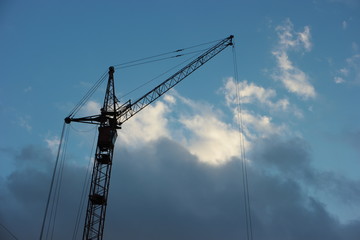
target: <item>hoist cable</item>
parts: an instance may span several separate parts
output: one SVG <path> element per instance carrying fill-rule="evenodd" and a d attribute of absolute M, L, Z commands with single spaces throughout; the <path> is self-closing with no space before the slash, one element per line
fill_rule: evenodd
<path fill-rule="evenodd" d="M 240 138 L 241 157 L 242 171 L 243 188 L 244 194 L 244 206 L 246 222 L 246 232 L 247 240 L 252 240 L 253 238 L 252 222 L 251 215 L 251 209 L 249 193 L 248 178 L 246 159 L 246 155 L 244 137 L 244 128 L 242 116 L 241 97 L 239 86 L 238 74 L 236 53 L 235 49 L 235 45 L 233 45 L 232 52 L 233 52 L 234 74 L 236 89 L 236 101 L 237 109 L 236 113 L 237 115 Z"/>
<path fill-rule="evenodd" d="M 156 62 L 165 60 L 178 57 L 183 56 L 180 54 L 176 55 L 163 58 L 152 60 L 147 61 L 138 63 L 130 64 L 132 65 L 122 66 L 123 67 L 116 66 L 115 69 L 123 69 L 132 67 L 146 64 Z"/>
<path fill-rule="evenodd" d="M 53 220 L 51 221 L 51 216 L 50 218 L 52 225 L 50 239 L 53 239 L 53 237 L 55 230 L 58 209 L 62 184 L 64 169 L 67 151 L 67 147 L 69 136 L 69 132 L 70 128 L 67 128 L 65 132 L 64 143 L 63 151 L 62 151 L 60 164 L 59 167 L 59 171 L 57 175 L 57 177 L 55 191 L 53 202 L 53 211 L 52 209 L 53 214 L 52 218 Z"/>
<path fill-rule="evenodd" d="M 178 50 L 173 51 L 152 56 L 147 57 L 135 60 L 134 60 L 127 62 L 114 65 L 113 64 L 114 68 L 123 68 L 128 67 L 127 65 L 131 64 L 131 65 L 136 63 L 139 62 L 140 62 L 154 58 L 155 58 L 171 54 L 176 53 L 183 51 L 182 49 L 178 49 Z"/>
<path fill-rule="evenodd" d="M 142 65 L 151 63 L 161 61 L 167 60 L 168 59 L 181 57 L 192 54 L 200 52 L 203 52 L 207 49 L 203 49 L 195 51 L 194 51 L 182 54 L 179 54 L 163 58 L 152 60 L 144 62 L 136 63 L 129 65 L 121 67 L 118 66 L 114 68 L 116 69 L 123 69 L 132 67 Z"/>
<path fill-rule="evenodd" d="M 107 72 L 105 72 L 99 79 L 90 89 L 83 97 L 75 106 L 71 112 L 70 112 L 68 116 L 70 117 L 76 114 L 80 109 L 86 103 L 90 97 L 98 88 L 104 81 L 106 78 Z"/>
<path fill-rule="evenodd" d="M 193 56 L 185 60 L 173 67 L 164 72 L 149 80 L 142 84 L 130 91 L 121 96 L 120 95 L 120 100 L 121 99 L 127 96 L 136 91 L 152 82 L 157 79 L 163 76 L 174 69 L 177 68 L 187 62 L 190 61 L 196 57 L 197 56 Z M 194 55 L 194 52 L 193 53 Z"/>
<path fill-rule="evenodd" d="M 65 122 L 64 122 L 60 139 L 57 155 L 53 172 L 49 190 L 48 197 L 46 204 L 45 211 L 44 215 L 39 239 L 42 240 L 43 235 L 46 222 L 46 220 L 48 213 L 49 206 L 52 194 L 53 188 L 54 183 L 58 165 L 60 157 L 62 145 L 63 143 L 64 134 L 67 127 L 66 126 Z"/>
<path fill-rule="evenodd" d="M 224 39 L 216 39 L 218 40 L 214 40 L 207 42 L 199 44 L 184 48 L 184 50 L 186 50 L 199 47 L 201 46 L 208 45 L 213 43 L 218 42 Z"/>
<path fill-rule="evenodd" d="M 171 51 L 164 53 L 151 56 L 139 59 L 126 62 L 114 65 L 112 65 L 116 68 L 124 68 L 124 66 L 138 62 L 139 62 L 163 56 L 176 53 L 182 52 L 186 50 L 198 47 L 220 41 L 221 40 L 215 40 L 213 41 L 212 41 L 196 45 L 189 47 L 179 49 L 172 51 Z"/>
<path fill-rule="evenodd" d="M 0 222 L 0 226 L 4 229 L 5 229 L 5 230 L 13 239 L 18 240 L 18 238 L 6 227 L 2 224 Z"/>
<path fill-rule="evenodd" d="M 95 83 L 91 89 L 85 94 L 78 104 L 77 104 L 69 115 L 70 116 L 72 116 L 76 114 L 83 105 L 84 107 L 84 105 L 90 97 L 98 88 L 104 81 L 106 79 L 107 73 L 106 71 L 105 73 L 103 73 L 99 80 Z"/>
<path fill-rule="evenodd" d="M 72 240 L 76 240 L 80 224 L 80 219 L 81 219 L 84 206 L 86 198 L 86 190 L 87 190 L 91 179 L 89 177 L 91 164 L 92 162 L 92 157 L 94 153 L 95 146 L 97 134 L 97 131 L 95 131 L 90 155 L 87 168 L 86 169 L 85 177 L 81 195 L 78 209 L 77 214 L 75 225 L 73 233 Z"/>

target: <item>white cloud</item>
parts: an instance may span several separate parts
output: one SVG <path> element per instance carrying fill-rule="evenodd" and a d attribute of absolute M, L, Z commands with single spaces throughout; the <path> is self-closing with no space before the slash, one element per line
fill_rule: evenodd
<path fill-rule="evenodd" d="M 290 60 L 288 60 L 288 57 L 285 52 L 273 52 L 273 54 L 276 58 L 278 63 L 278 72 L 274 74 L 273 78 L 282 82 L 288 91 L 304 98 L 304 99 L 313 98 L 317 95 L 314 88 L 309 82 L 309 78 L 303 71 L 298 68 L 294 66 Z"/>
<path fill-rule="evenodd" d="M 346 66 L 338 70 L 338 75 L 334 77 L 335 84 L 336 83 L 344 83 L 346 82 L 354 84 L 360 84 L 360 54 L 356 53 L 354 55 L 346 59 Z"/>
<path fill-rule="evenodd" d="M 347 28 L 347 24 L 348 26 L 347 21 L 344 20 L 342 23 L 342 27 L 345 31 Z"/>
<path fill-rule="evenodd" d="M 293 114 L 296 118 L 303 118 L 303 112 L 295 106 L 290 103 L 288 99 L 283 98 L 276 100 L 277 95 L 275 90 L 270 88 L 268 89 L 264 88 L 253 83 L 249 83 L 246 81 L 239 82 L 237 87 L 233 78 L 228 78 L 223 89 L 222 90 L 225 96 L 226 102 L 229 107 L 236 105 L 238 100 L 236 94 L 238 90 L 239 93 L 241 104 L 259 104 L 262 108 L 266 108 L 267 111 L 272 113 L 277 112 L 284 112 Z"/>
<path fill-rule="evenodd" d="M 346 59 L 346 63 L 347 62 L 349 67 L 355 70 L 356 69 L 357 71 L 360 66 L 360 54 L 356 54 L 351 57 Z"/>
<path fill-rule="evenodd" d="M 277 101 L 272 101 L 272 99 L 276 97 L 276 91 L 273 89 L 266 89 L 253 83 L 249 83 L 246 81 L 239 82 L 238 87 L 233 78 L 228 78 L 223 89 L 224 94 L 228 105 L 237 103 L 237 90 L 241 99 L 241 103 L 244 104 L 253 103 L 257 102 L 269 108 L 273 111 L 277 111 L 280 110 L 285 111 L 288 109 L 290 102 L 286 99 L 281 99 Z"/>
<path fill-rule="evenodd" d="M 174 96 L 167 94 L 164 96 L 164 99 L 167 103 L 174 104 L 176 103 L 176 100 Z"/>
<path fill-rule="evenodd" d="M 299 32 L 298 34 L 299 36 L 299 40 L 303 43 L 306 50 L 309 51 L 311 50 L 312 46 L 311 40 L 310 29 L 308 26 L 305 26 L 303 32 Z"/>
<path fill-rule="evenodd" d="M 296 32 L 292 23 L 290 19 L 286 19 L 283 24 L 276 27 L 275 29 L 278 35 L 279 39 L 279 47 L 284 50 L 290 49 L 294 48 L 299 49 L 304 46 L 305 50 L 310 51 L 312 46 L 311 39 L 310 27 L 309 26 L 305 26 L 303 32 Z"/>
<path fill-rule="evenodd" d="M 86 115 L 95 115 L 100 113 L 100 109 L 101 107 L 100 103 L 93 101 L 88 101 L 85 105 L 83 109 L 85 110 L 83 110 L 85 114 Z"/>
<path fill-rule="evenodd" d="M 248 111 L 242 111 L 242 121 L 245 129 L 246 135 L 247 136 L 253 141 L 254 141 L 259 138 L 262 138 L 273 135 L 281 135 L 285 134 L 287 129 L 286 125 L 282 124 L 281 125 L 277 125 L 272 121 L 272 117 L 264 115 L 257 115 L 252 113 Z"/>
<path fill-rule="evenodd" d="M 345 82 L 345 80 L 343 78 L 339 77 L 335 77 L 334 80 L 335 83 L 340 84 Z"/>
<path fill-rule="evenodd" d="M 221 112 L 208 104 L 196 102 L 178 95 L 177 98 L 192 110 L 193 114 L 183 115 L 180 120 L 189 134 L 186 138 L 184 145 L 203 162 L 214 164 L 223 164 L 230 160 L 232 157 L 239 156 L 240 145 L 240 136 L 244 141 L 244 146 L 247 152 L 252 148 L 252 142 L 258 139 L 272 135 L 281 135 L 289 133 L 287 126 L 284 124 L 277 125 L 270 116 L 256 114 L 244 109 L 240 113 L 238 108 L 236 90 L 242 95 L 242 103 L 259 103 L 272 111 L 288 111 L 289 102 L 285 99 L 281 99 L 275 102 L 272 99 L 276 97 L 276 92 L 272 89 L 266 89 L 254 84 L 250 84 L 246 81 L 240 82 L 237 87 L 233 78 L 228 78 L 222 90 L 228 106 L 231 110 L 233 114 L 233 123 L 227 123 L 221 120 Z M 300 113 L 293 112 L 298 117 Z M 243 136 L 239 130 L 241 126 L 242 130 Z"/>
<path fill-rule="evenodd" d="M 54 137 L 45 139 L 46 144 L 47 142 L 47 147 L 49 148 L 52 153 L 52 154 L 56 155 L 56 153 L 57 153 L 60 142 L 59 138 L 56 136 Z"/>
<path fill-rule="evenodd" d="M 346 76 L 349 74 L 349 69 L 343 68 L 338 71 L 343 75 Z"/>
<path fill-rule="evenodd" d="M 222 115 L 221 111 L 215 108 L 208 103 L 198 102 L 185 98 L 174 91 L 172 95 L 168 94 L 164 96 L 163 101 L 158 101 L 155 105 L 151 105 L 135 116 L 129 121 L 125 123 L 123 128 L 119 133 L 119 139 L 118 143 L 126 144 L 128 148 L 138 148 L 158 139 L 164 137 L 180 142 L 189 151 L 196 156 L 199 161 L 212 165 L 216 165 L 223 164 L 231 160 L 232 157 L 239 157 L 240 153 L 240 134 L 236 126 L 231 123 L 226 123 L 220 119 Z M 179 108 L 183 109 L 178 117 L 174 117 L 174 113 Z M 245 147 L 248 148 L 251 144 L 245 140 Z"/>
<path fill-rule="evenodd" d="M 86 102 L 84 106 L 81 107 L 79 111 L 76 115 L 79 116 L 83 117 L 84 116 L 88 116 L 100 114 L 100 109 L 102 108 L 102 104 L 99 103 L 99 102 L 92 100 L 90 100 Z"/>
<path fill-rule="evenodd" d="M 307 75 L 301 69 L 297 67 L 289 60 L 288 51 L 293 50 L 299 50 L 303 49 L 306 51 L 310 51 L 312 47 L 310 29 L 308 26 L 305 26 L 303 32 L 297 32 L 293 29 L 293 25 L 288 18 L 284 23 L 284 24 L 277 27 L 276 29 L 279 39 L 278 45 L 272 53 L 275 57 L 277 62 L 277 70 L 273 76 L 274 79 L 282 82 L 286 89 L 290 92 L 302 97 L 303 99 L 314 98 L 316 95 L 315 88 L 311 84 Z"/>
<path fill-rule="evenodd" d="M 236 124 L 224 122 L 221 118 L 223 114 L 220 110 L 207 103 L 194 101 L 190 99 L 187 99 L 175 92 L 175 96 L 179 100 L 179 104 L 184 104 L 187 109 L 181 115 L 178 121 L 183 127 L 183 134 L 184 136 L 182 144 L 193 154 L 197 156 L 200 161 L 208 164 L 215 165 L 225 164 L 226 162 L 230 161 L 232 157 L 239 157 L 241 148 L 240 145 L 240 138 L 243 137 L 244 145 L 245 149 L 249 149 L 251 144 L 251 143 L 247 141 L 247 136 L 242 136 Z"/>
<path fill-rule="evenodd" d="M 31 88 L 33 87 L 29 86 L 25 88 L 24 91 L 26 93 L 31 91 L 33 89 Z"/>
<path fill-rule="evenodd" d="M 170 137 L 169 130 L 167 124 L 168 121 L 165 114 L 169 112 L 168 106 L 163 101 L 157 101 L 154 105 L 150 105 L 140 112 L 129 121 L 124 124 L 124 128 L 119 132 L 119 136 L 121 143 L 131 147 L 136 147 L 141 146 L 146 143 L 163 137 Z"/>
<path fill-rule="evenodd" d="M 215 165 L 225 163 L 233 157 L 240 156 L 240 134 L 237 130 L 233 129 L 231 125 L 225 123 L 216 118 L 211 112 L 209 115 L 196 115 L 189 118 L 183 117 L 180 121 L 186 128 L 192 132 L 192 135 L 186 143 L 186 145 L 190 152 L 198 156 L 200 161 Z M 250 143 L 246 143 L 247 147 Z"/>
<path fill-rule="evenodd" d="M 246 138 L 249 141 L 254 141 L 258 138 L 261 138 L 272 135 L 282 135 L 286 133 L 287 127 L 283 124 L 277 125 L 268 114 L 256 114 L 244 108 L 241 111 L 241 116 L 239 113 L 238 101 L 236 92 L 238 91 L 241 96 L 241 104 L 260 104 L 260 106 L 266 108 L 266 112 L 290 112 L 301 119 L 302 114 L 299 110 L 292 106 L 287 99 L 280 99 L 276 101 L 272 100 L 276 97 L 276 91 L 272 89 L 266 89 L 251 83 L 250 85 L 247 81 L 239 82 L 237 87 L 233 78 L 228 78 L 228 79 L 223 90 L 228 107 L 232 109 L 234 120 L 237 124 L 241 124 Z"/>
<path fill-rule="evenodd" d="M 272 89 L 267 89 L 246 81 L 240 82 L 237 87 L 233 78 L 228 78 L 221 90 L 227 102 L 227 105 L 233 114 L 233 119 L 229 123 L 223 120 L 224 113 L 219 109 L 205 102 L 199 102 L 188 99 L 173 91 L 169 94 L 167 94 L 153 105 L 148 106 L 123 125 L 123 129 L 118 134 L 118 144 L 125 145 L 129 150 L 141 148 L 160 138 L 167 138 L 177 141 L 197 157 L 198 161 L 213 165 L 220 165 L 229 161 L 234 157 L 240 156 L 240 136 L 244 141 L 245 149 L 251 149 L 251 142 L 257 139 L 275 134 L 280 135 L 287 133 L 287 127 L 283 124 L 276 124 L 272 118 L 266 114 L 255 114 L 246 110 L 242 110 L 243 130 L 244 136 L 239 132 L 239 114 L 236 103 L 236 91 L 239 90 L 243 103 L 248 104 L 256 103 L 271 111 L 292 112 L 298 117 L 300 112 L 295 113 L 293 108 L 287 99 L 277 99 L 276 91 Z M 101 106 L 95 102 L 89 102 L 85 107 L 88 113 L 93 112 Z"/>

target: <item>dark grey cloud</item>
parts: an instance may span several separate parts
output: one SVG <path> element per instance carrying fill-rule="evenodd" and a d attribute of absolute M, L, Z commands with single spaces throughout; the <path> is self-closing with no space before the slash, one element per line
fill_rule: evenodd
<path fill-rule="evenodd" d="M 254 144 L 255 148 L 251 157 L 260 167 L 269 169 L 270 168 L 288 176 L 295 177 L 303 179 L 312 180 L 314 176 L 313 170 L 310 165 L 311 163 L 310 148 L 304 140 L 299 138 L 286 139 L 286 140 L 278 136 L 272 136 L 260 140 Z"/>
<path fill-rule="evenodd" d="M 283 139 L 277 136 L 271 136 L 271 137 L 263 139 L 254 144 L 256 146 L 251 156 L 255 163 L 256 168 L 261 169 L 269 174 L 271 173 L 276 175 L 280 178 L 296 181 L 299 185 L 306 189 L 314 189 L 318 192 L 326 193 L 339 201 L 339 203 L 353 204 L 357 205 L 360 201 L 360 182 L 358 181 L 349 179 L 334 172 L 324 171 L 320 171 L 313 166 L 310 146 L 301 138 Z"/>
<path fill-rule="evenodd" d="M 148 144 L 145 148 L 129 152 L 122 148 L 116 152 L 113 170 L 105 230 L 105 239 L 145 239 L 149 240 L 182 239 L 196 240 L 203 239 L 245 239 L 246 226 L 244 215 L 241 164 L 237 158 L 224 165 L 215 167 L 201 163 L 183 147 L 168 139 L 161 139 Z M 360 221 L 345 224 L 341 223 L 327 211 L 326 207 L 319 199 L 307 195 L 301 182 L 297 181 L 298 177 L 290 178 L 291 174 L 305 179 L 309 177 L 314 178 L 309 183 L 317 183 L 311 164 L 311 150 L 301 139 L 281 140 L 259 142 L 259 147 L 253 155 L 254 161 L 248 168 L 254 239 L 260 240 L 285 239 L 357 239 L 360 234 Z M 37 164 L 27 164 L 15 171 L 0 183 L 1 189 L 0 222 L 6 226 L 20 239 L 38 239 L 52 168 L 39 169 L 37 165 L 45 159 L 49 162 L 53 161 L 49 150 L 29 146 L 16 155 L 13 160 L 27 163 L 34 158 L 33 149 L 41 160 L 34 160 Z M 74 227 L 76 213 L 82 188 L 85 171 L 80 165 L 68 164 L 64 170 L 64 179 L 54 239 L 71 239 Z M 4 232 L 0 231 L 1 240 L 12 239 Z M 349 181 L 337 181 L 337 184 L 349 184 Z M 268 166 L 274 170 L 267 171 Z M 292 173 L 285 176 L 286 171 Z"/>

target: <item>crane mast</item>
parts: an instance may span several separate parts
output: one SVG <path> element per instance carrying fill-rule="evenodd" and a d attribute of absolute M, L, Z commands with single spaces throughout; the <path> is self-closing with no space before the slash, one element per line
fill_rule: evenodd
<path fill-rule="evenodd" d="M 98 130 L 99 131 L 95 156 L 88 199 L 84 229 L 83 234 L 83 240 L 103 239 L 104 226 L 105 220 L 112 164 L 114 147 L 117 134 L 117 129 L 120 129 L 123 123 L 157 99 L 207 62 L 226 48 L 233 45 L 232 35 L 215 44 L 194 60 L 150 91 L 132 103 L 130 99 L 121 106 L 115 95 L 114 76 L 114 67 L 109 67 L 109 76 L 103 106 L 100 114 L 79 118 L 68 117 L 64 119 L 67 124 L 71 122 L 79 122 L 99 125 Z"/>

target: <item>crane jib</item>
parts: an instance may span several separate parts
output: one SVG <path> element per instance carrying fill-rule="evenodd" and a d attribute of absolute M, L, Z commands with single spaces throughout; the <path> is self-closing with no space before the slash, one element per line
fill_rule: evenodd
<path fill-rule="evenodd" d="M 127 107 L 126 111 L 121 111 L 117 116 L 117 120 L 119 126 L 126 121 L 140 111 L 153 102 L 180 82 L 203 65 L 212 58 L 229 46 L 233 45 L 232 38 L 233 40 L 233 34 L 218 43 L 214 46 L 210 48 L 194 60 L 177 72 L 141 97 L 129 106 Z"/>

